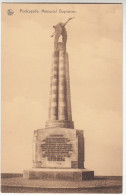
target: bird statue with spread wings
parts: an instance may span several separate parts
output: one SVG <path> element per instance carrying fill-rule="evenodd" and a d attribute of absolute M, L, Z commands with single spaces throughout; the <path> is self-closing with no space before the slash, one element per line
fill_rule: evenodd
<path fill-rule="evenodd" d="M 54 50 L 57 51 L 58 49 L 58 41 L 61 34 L 62 36 L 62 41 L 64 45 L 65 51 L 66 49 L 67 36 L 67 32 L 65 28 L 66 24 L 72 19 L 75 17 L 71 17 L 73 18 L 69 18 L 65 23 L 59 23 L 56 25 L 52 27 L 55 29 L 55 30 L 53 34 L 51 36 L 52 38 L 55 34 L 54 45 Z"/>

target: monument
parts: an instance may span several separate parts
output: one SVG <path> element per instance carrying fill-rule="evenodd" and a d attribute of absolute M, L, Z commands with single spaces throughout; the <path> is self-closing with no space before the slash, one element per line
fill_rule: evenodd
<path fill-rule="evenodd" d="M 55 36 L 54 43 L 54 50 L 52 60 L 51 82 L 50 85 L 50 96 L 49 113 L 48 120 L 45 125 L 45 129 L 39 129 L 34 131 L 33 144 L 33 168 L 24 171 L 24 178 L 33 179 L 42 179 L 65 180 L 77 180 L 94 179 L 94 171 L 88 170 L 84 168 L 84 139 L 83 130 L 78 130 L 74 129 L 74 122 L 72 121 L 71 102 L 70 92 L 69 69 L 69 64 L 68 53 L 66 52 L 67 32 L 65 28 L 66 24 L 73 18 L 69 18 L 66 23 L 59 23 L 55 26 L 53 26 L 55 30 L 51 37 Z M 60 36 L 62 36 L 62 42 L 58 42 Z"/>

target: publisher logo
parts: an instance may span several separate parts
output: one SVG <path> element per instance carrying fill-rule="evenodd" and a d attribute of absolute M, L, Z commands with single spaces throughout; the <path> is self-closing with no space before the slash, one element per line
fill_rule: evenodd
<path fill-rule="evenodd" d="M 7 14 L 11 16 L 12 14 L 13 16 L 14 12 L 12 9 L 8 9 Z"/>

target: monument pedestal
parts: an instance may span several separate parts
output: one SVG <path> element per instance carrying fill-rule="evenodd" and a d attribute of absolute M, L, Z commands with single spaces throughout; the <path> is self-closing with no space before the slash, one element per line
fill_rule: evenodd
<path fill-rule="evenodd" d="M 34 131 L 33 146 L 33 167 L 36 168 L 66 168 L 78 168 L 83 169 L 84 167 L 84 139 L 83 132 L 82 130 L 78 130 L 65 128 L 56 127 L 54 128 L 41 129 Z"/>
<path fill-rule="evenodd" d="M 33 169 L 25 170 L 24 173 L 23 177 L 26 179 L 41 179 L 45 180 L 43 179 L 52 180 L 76 180 L 80 181 L 85 180 L 94 179 L 94 171 L 89 170 L 85 169 L 53 169 L 35 168 L 31 168 Z"/>
<path fill-rule="evenodd" d="M 91 171 L 84 168 L 84 141 L 83 130 L 78 130 L 67 128 L 54 127 L 54 128 L 41 129 L 34 131 L 33 146 L 33 168 L 28 170 L 24 170 L 24 178 L 31 179 L 41 179 L 66 180 L 82 180 L 93 179 L 94 177 L 94 171 Z"/>

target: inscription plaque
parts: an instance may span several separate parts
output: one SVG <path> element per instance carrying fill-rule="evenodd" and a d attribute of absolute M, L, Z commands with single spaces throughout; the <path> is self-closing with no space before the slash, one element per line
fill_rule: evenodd
<path fill-rule="evenodd" d="M 66 138 L 62 135 L 50 135 L 49 137 L 45 138 L 42 142 L 41 146 L 42 152 L 42 156 L 43 158 L 47 158 L 49 162 L 50 161 L 65 161 L 65 158 L 68 157 L 68 159 L 71 155 L 72 150 L 73 152 L 72 144 L 70 142 L 71 140 L 67 138 Z"/>

